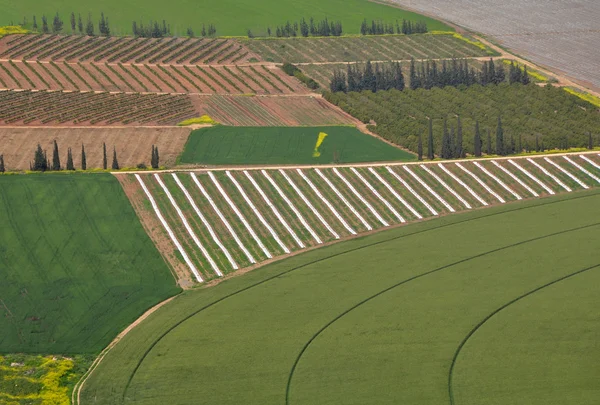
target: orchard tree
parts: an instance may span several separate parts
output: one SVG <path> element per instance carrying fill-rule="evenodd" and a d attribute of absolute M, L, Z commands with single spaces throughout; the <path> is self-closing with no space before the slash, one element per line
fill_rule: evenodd
<path fill-rule="evenodd" d="M 482 143 L 480 131 L 479 127 L 479 123 L 480 122 L 476 121 L 475 126 L 475 131 L 473 145 L 474 143 L 474 153 L 475 157 L 481 157 L 482 155 Z"/>

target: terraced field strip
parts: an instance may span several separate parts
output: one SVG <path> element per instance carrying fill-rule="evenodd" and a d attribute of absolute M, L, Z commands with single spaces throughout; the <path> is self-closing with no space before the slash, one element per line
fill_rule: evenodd
<path fill-rule="evenodd" d="M 474 173 L 472 172 L 460 163 L 456 162 L 456 166 L 466 173 L 472 178 L 490 194 L 494 197 L 501 203 L 505 203 L 506 201 L 499 195 L 488 185 L 483 181 Z"/>
<path fill-rule="evenodd" d="M 422 219 L 423 217 L 413 206 L 394 189 L 386 179 L 374 169 L 371 166 L 368 171 L 379 183 L 385 187 L 392 196 L 399 202 L 417 219 Z M 368 178 L 369 174 L 366 172 L 363 174 Z M 364 170 L 363 168 L 358 170 Z"/>
<path fill-rule="evenodd" d="M 445 197 L 447 202 L 453 206 L 463 206 L 468 209 L 479 206 L 485 206 L 489 204 L 483 199 L 468 184 L 451 170 L 441 163 L 436 165 L 428 165 L 427 167 L 431 172 L 435 174 L 453 190 L 456 192 L 456 195 L 452 194 Z"/>
<path fill-rule="evenodd" d="M 584 173 L 594 180 L 598 183 L 600 184 L 600 178 L 590 172 L 584 168 L 576 162 L 567 156 L 563 156 L 563 158 L 580 171 Z M 595 167 L 600 169 L 598 165 L 592 163 L 594 167 Z M 589 159 L 586 161 L 591 162 Z"/>
<path fill-rule="evenodd" d="M 386 169 L 390 175 L 391 175 L 415 198 L 428 209 L 431 214 L 435 216 L 439 215 L 437 211 L 412 187 L 410 183 L 405 180 L 404 178 L 394 171 L 388 166 Z"/>
<path fill-rule="evenodd" d="M 538 197 L 540 195 L 524 181 L 518 176 L 513 173 L 504 166 L 500 164 L 495 160 L 490 163 L 502 171 L 501 172 L 498 177 L 502 176 L 502 172 L 503 173 L 515 182 L 534 197 Z M 486 163 L 484 162 L 482 166 Z"/>
<path fill-rule="evenodd" d="M 483 166 L 478 162 L 473 162 L 474 165 L 478 168 L 486 175 L 490 178 L 492 179 L 503 188 L 514 196 L 517 200 L 521 200 L 523 198 L 513 190 L 503 181 L 497 176 L 492 173 Z"/>
<path fill-rule="evenodd" d="M 450 212 L 455 212 L 455 209 L 439 194 L 410 168 L 406 166 L 403 166 L 403 169 L 415 180 L 423 187 L 440 203 Z M 424 170 L 443 187 L 447 190 L 464 204 L 466 208 L 471 208 L 465 200 L 461 197 L 446 183 L 438 176 L 429 169 L 426 165 L 419 166 Z"/>
<path fill-rule="evenodd" d="M 537 170 L 547 177 L 554 181 L 555 185 L 556 184 L 566 191 L 571 192 L 572 190 L 558 178 L 558 177 L 551 173 L 544 167 L 539 163 L 530 158 L 526 158 L 526 162 L 530 163 L 534 168 L 535 166 L 534 172 L 537 168 Z M 560 191 L 555 186 L 554 191 Z M 526 167 L 527 164 L 528 163 L 522 162 Z M 554 183 L 549 183 L 552 184 Z"/>
<path fill-rule="evenodd" d="M 518 163 L 513 160 L 510 159 L 507 161 L 522 173 L 532 180 L 545 190 L 548 194 L 553 195 L 556 193 L 539 179 L 535 176 L 529 171 Z"/>

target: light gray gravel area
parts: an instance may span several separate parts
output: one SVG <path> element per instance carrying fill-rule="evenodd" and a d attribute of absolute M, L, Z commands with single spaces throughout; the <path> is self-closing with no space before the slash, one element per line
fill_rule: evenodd
<path fill-rule="evenodd" d="M 585 85 L 600 89 L 600 0 L 391 0 L 398 5 L 442 19 L 487 36 L 510 51 L 528 59 L 535 63 L 564 74 Z"/>

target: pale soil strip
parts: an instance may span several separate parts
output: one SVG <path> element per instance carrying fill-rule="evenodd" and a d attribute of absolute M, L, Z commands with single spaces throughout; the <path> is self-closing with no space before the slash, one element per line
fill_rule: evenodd
<path fill-rule="evenodd" d="M 600 179 L 596 176 L 572 160 L 567 156 L 563 156 L 565 159 L 566 160 L 581 171 L 586 174 L 597 182 L 600 183 Z"/>
<path fill-rule="evenodd" d="M 596 163 L 585 156 L 583 155 L 579 155 L 579 157 L 585 160 L 592 165 L 598 169 L 600 169 L 600 165 L 596 164 Z"/>
<path fill-rule="evenodd" d="M 285 253 L 290 253 L 289 247 L 288 249 L 286 245 L 285 246 L 275 231 L 268 223 L 249 198 L 241 186 L 233 176 L 232 176 L 230 171 L 226 171 L 226 174 L 233 183 L 242 196 L 246 202 L 250 207 L 254 213 L 259 219 L 265 228 L 267 228 L 273 237 Z"/>
<path fill-rule="evenodd" d="M 214 201 L 199 181 L 194 173 L 190 173 L 193 180 L 203 195 L 209 202 L 211 206 L 230 233 L 234 239 L 237 244 L 244 253 L 250 262 L 254 264 L 256 261 L 240 240 L 237 234 L 223 215 Z"/>
<path fill-rule="evenodd" d="M 521 200 L 522 198 L 521 196 L 514 191 L 500 179 L 492 173 L 489 171 L 478 162 L 474 162 L 474 165 L 478 167 L 481 170 L 487 175 L 494 180 L 501 186 L 506 190 L 512 194 L 517 200 Z"/>
<path fill-rule="evenodd" d="M 178 205 L 170 192 L 163 182 L 158 174 L 154 174 L 155 178 L 167 196 L 171 204 L 177 213 L 188 233 L 207 260 L 217 275 L 221 277 L 224 275 L 218 268 L 216 264 L 213 260 L 209 253 L 201 243 L 190 226 L 185 216 Z"/>
<path fill-rule="evenodd" d="M 388 227 L 389 225 L 380 215 L 369 202 L 364 199 L 363 197 L 354 187 L 343 175 L 337 168 L 333 168 L 333 171 L 351 191 L 371 212 L 384 226 Z"/>
<path fill-rule="evenodd" d="M 200 274 L 186 253 L 162 215 L 154 199 L 147 188 L 145 184 L 139 175 L 135 174 L 136 178 L 142 187 L 152 206 L 157 216 L 173 242 L 182 256 L 198 282 L 204 282 Z"/>
<path fill-rule="evenodd" d="M 437 165 L 447 174 L 464 188 L 475 198 L 483 205 L 486 206 L 489 204 L 484 200 L 469 186 L 465 183 L 459 178 L 451 172 L 444 166 L 441 163 Z M 471 207 L 466 207 L 469 208 Z"/>
<path fill-rule="evenodd" d="M 431 215 L 437 216 L 439 215 L 437 211 L 410 186 L 407 182 L 403 179 L 388 166 L 386 166 L 387 171 L 393 176 L 414 196 L 433 214 Z"/>
<path fill-rule="evenodd" d="M 243 224 L 254 240 L 265 254 L 267 258 L 271 259 L 272 257 L 271 253 L 269 252 L 243 215 L 222 187 L 212 172 L 208 172 L 208 174 L 213 183 L 230 207 L 232 209 Z M 194 177 L 195 177 L 195 173 L 191 173 Z"/>
<path fill-rule="evenodd" d="M 552 165 L 569 177 L 576 182 L 585 189 L 589 189 L 590 188 L 586 184 L 571 173 L 553 161 L 546 157 L 544 157 L 544 160 Z M 581 169 L 586 170 L 580 167 L 580 171 Z M 575 162 L 570 162 L 573 163 Z"/>
<path fill-rule="evenodd" d="M 172 172 L 172 176 L 182 191 L 185 195 L 188 201 L 202 222 L 209 232 L 213 240 L 218 246 L 226 256 L 232 267 L 235 270 L 239 269 L 239 267 L 235 261 L 226 247 L 222 243 L 210 224 L 206 219 L 199 209 L 197 205 L 185 187 L 181 182 L 176 174 Z"/>
<path fill-rule="evenodd" d="M 554 191 L 527 170 L 512 160 L 510 159 L 507 161 L 514 166 L 528 177 L 534 181 L 547 191 L 549 194 L 554 195 L 555 193 Z"/>
<path fill-rule="evenodd" d="M 356 231 L 353 230 L 344 219 L 333 206 L 322 194 L 310 180 L 301 170 L 302 169 L 297 168 L 296 170 L 298 174 L 302 177 L 312 190 L 319 198 L 329 209 L 340 222 L 352 235 L 356 235 Z"/>
<path fill-rule="evenodd" d="M 377 178 L 379 182 L 383 184 L 394 197 L 399 201 L 418 219 L 422 219 L 422 215 L 417 211 L 405 200 L 394 190 L 388 182 L 384 179 L 371 167 L 367 169 Z"/>
<path fill-rule="evenodd" d="M 313 170 L 325 181 L 328 186 L 353 213 L 362 223 L 370 232 L 373 228 L 371 226 L 339 191 L 331 181 L 317 168 Z"/>
<path fill-rule="evenodd" d="M 280 222 L 285 228 L 292 237 L 296 243 L 300 248 L 306 248 L 305 244 L 302 242 L 294 231 L 283 217 L 275 205 L 271 201 L 259 185 L 250 174 L 246 169 L 243 172 L 248 179 L 270 209 Z"/>
<path fill-rule="evenodd" d="M 411 171 L 408 167 L 404 166 L 404 169 L 416 180 L 424 187 L 436 198 L 451 212 L 455 212 L 455 209 L 438 194 L 421 179 L 418 175 Z M 420 167 L 422 168 L 433 177 L 445 188 L 449 191 L 470 210 L 471 206 L 467 202 L 438 176 L 428 168 L 422 164 Z"/>
<path fill-rule="evenodd" d="M 547 170 L 532 159 L 528 158 L 527 159 L 527 160 L 539 169 L 545 174 L 551 178 L 564 189 L 568 192 L 571 192 L 572 190 L 558 179 L 557 177 L 552 174 Z"/>
<path fill-rule="evenodd" d="M 318 244 L 324 243 L 310 226 L 292 202 L 285 194 L 278 185 L 265 170 L 260 170 L 263 175 L 275 189 L 280 196 L 285 202 L 305 228 L 308 231 Z"/>
<path fill-rule="evenodd" d="M 284 170 L 280 169 L 279 168 L 279 172 L 286 180 L 294 190 L 317 217 L 323 225 L 333 235 L 335 239 L 340 239 L 339 235 L 335 232 L 321 215 L 312 204 L 306 197 L 303 192 L 299 189 L 293 181 L 287 174 Z"/>
<path fill-rule="evenodd" d="M 455 165 L 469 175 L 479 184 L 498 200 L 499 202 L 504 203 L 506 202 L 502 197 L 495 192 L 476 175 L 472 172 L 463 166 L 459 163 L 455 163 Z"/>
<path fill-rule="evenodd" d="M 407 222 L 395 209 L 366 179 L 354 168 L 349 169 L 363 182 L 380 201 L 384 203 L 387 208 L 395 215 L 398 220 L 402 223 Z"/>
<path fill-rule="evenodd" d="M 511 172 L 507 169 L 499 164 L 497 161 L 493 160 L 492 159 L 492 163 L 499 168 L 529 192 L 535 197 L 539 197 L 539 195 L 536 191 L 531 188 L 518 177 Z"/>

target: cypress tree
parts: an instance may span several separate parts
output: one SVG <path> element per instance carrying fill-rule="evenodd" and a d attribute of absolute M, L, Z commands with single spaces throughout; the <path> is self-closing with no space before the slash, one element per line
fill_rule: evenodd
<path fill-rule="evenodd" d="M 83 24 L 81 16 L 81 14 L 78 14 L 78 20 L 77 25 L 79 34 L 83 34 Z"/>
<path fill-rule="evenodd" d="M 593 149 L 593 140 L 591 132 L 589 132 L 588 135 L 588 149 L 591 150 Z"/>
<path fill-rule="evenodd" d="M 0 155 L 0 173 L 4 173 L 5 172 L 5 168 L 4 159 L 3 155 Z"/>
<path fill-rule="evenodd" d="M 32 168 L 33 171 L 45 171 L 48 169 L 47 160 L 44 152 L 40 144 L 38 144 L 37 148 L 34 155 L 34 162 Z"/>
<path fill-rule="evenodd" d="M 44 15 L 42 15 L 42 32 L 44 33 L 48 33 L 49 31 L 47 17 Z"/>
<path fill-rule="evenodd" d="M 61 169 L 59 153 L 58 146 L 56 140 L 54 140 L 53 152 L 52 165 L 52 170 L 55 171 L 60 171 Z"/>
<path fill-rule="evenodd" d="M 419 134 L 418 143 L 418 160 L 421 161 L 423 160 L 423 146 L 422 133 Z"/>
<path fill-rule="evenodd" d="M 103 143 L 103 169 L 106 170 L 107 168 L 107 156 L 106 145 L 107 144 Z"/>
<path fill-rule="evenodd" d="M 415 62 L 414 58 L 411 58 L 410 69 L 410 87 L 413 91 L 414 90 L 420 87 L 420 82 L 417 77 Z"/>
<path fill-rule="evenodd" d="M 58 33 L 62 31 L 63 23 L 58 13 L 59 12 L 57 12 L 53 20 L 53 31 L 54 33 Z"/>
<path fill-rule="evenodd" d="M 476 120 L 475 127 L 475 132 L 473 144 L 474 144 L 474 153 L 475 157 L 481 157 L 482 155 L 482 143 L 478 120 L 477 122 Z"/>
<path fill-rule="evenodd" d="M 503 130 L 502 126 L 501 119 L 502 118 L 498 117 L 498 120 L 496 132 L 496 154 L 499 155 L 505 155 L 504 142 Z"/>
<path fill-rule="evenodd" d="M 85 150 L 84 146 L 82 143 L 81 156 L 81 169 L 83 170 L 87 170 L 87 162 Z"/>
<path fill-rule="evenodd" d="M 74 12 L 72 12 L 70 16 L 70 21 L 71 29 L 72 33 L 75 33 L 76 27 L 76 21 Z"/>
<path fill-rule="evenodd" d="M 69 170 L 74 171 L 75 169 L 73 162 L 72 151 L 70 147 L 69 146 L 68 150 L 66 168 L 66 170 Z"/>
<path fill-rule="evenodd" d="M 37 31 L 38 27 L 36 16 L 34 14 L 33 19 L 33 24 L 32 26 L 33 30 Z"/>
<path fill-rule="evenodd" d="M 460 116 L 458 116 L 457 121 L 457 134 L 455 144 L 455 150 L 454 157 L 457 158 L 464 158 L 463 142 L 462 125 L 461 121 Z"/>
<path fill-rule="evenodd" d="M 428 159 L 433 160 L 435 156 L 434 151 L 433 128 L 432 130 L 432 120 L 433 119 L 429 118 L 428 133 Z"/>
<path fill-rule="evenodd" d="M 447 123 L 446 119 L 444 119 L 443 128 L 442 144 L 441 157 L 444 159 L 450 159 L 452 156 L 452 140 L 451 142 L 450 136 L 448 132 Z"/>
<path fill-rule="evenodd" d="M 492 153 L 492 146 L 491 135 L 491 131 L 488 127 L 487 132 L 487 138 L 486 153 L 487 155 L 491 155 Z"/>
<path fill-rule="evenodd" d="M 160 160 L 158 147 L 155 147 L 155 161 L 156 167 L 154 168 L 158 169 L 160 164 Z"/>
<path fill-rule="evenodd" d="M 117 158 L 116 148 L 115 146 L 113 152 L 112 169 L 115 170 L 119 170 L 119 166 Z"/>
<path fill-rule="evenodd" d="M 91 14 L 91 12 L 88 16 L 87 22 L 86 25 L 86 34 L 89 36 L 93 36 L 94 34 L 94 25 L 92 21 Z"/>
<path fill-rule="evenodd" d="M 530 80 L 527 69 L 527 67 L 525 64 L 524 68 L 523 73 L 521 77 L 521 80 L 522 84 L 526 85 L 530 83 Z"/>

